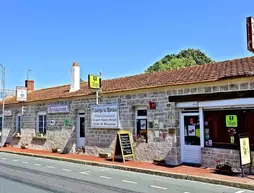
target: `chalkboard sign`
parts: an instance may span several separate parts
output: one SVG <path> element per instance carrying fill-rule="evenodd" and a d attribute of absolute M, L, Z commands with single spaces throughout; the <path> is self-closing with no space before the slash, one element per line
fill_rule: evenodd
<path fill-rule="evenodd" d="M 118 133 L 117 131 L 117 136 L 116 140 L 115 149 L 114 153 L 113 160 L 114 161 L 116 157 L 121 157 L 121 158 L 125 163 L 125 157 L 133 157 L 134 160 L 134 155 L 132 146 L 131 141 L 130 133 L 127 131 L 119 131 Z"/>

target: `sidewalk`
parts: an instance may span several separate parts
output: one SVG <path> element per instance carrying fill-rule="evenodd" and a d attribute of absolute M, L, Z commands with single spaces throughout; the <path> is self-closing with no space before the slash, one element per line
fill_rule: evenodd
<path fill-rule="evenodd" d="M 240 176 L 231 176 L 221 175 L 213 173 L 213 169 L 207 169 L 195 167 L 185 166 L 168 167 L 155 165 L 151 163 L 142 162 L 138 161 L 126 161 L 125 163 L 119 162 L 114 162 L 103 159 L 105 158 L 100 158 L 92 156 L 72 154 L 59 154 L 41 150 L 25 149 L 16 148 L 10 147 L 4 147 L 0 148 L 0 152 L 4 152 L 25 155 L 29 156 L 40 157 L 65 161 L 78 163 L 82 164 L 93 165 L 118 169 L 131 171 L 151 174 L 181 179 L 185 179 L 203 182 L 231 186 L 246 189 L 254 190 L 254 176 L 247 176 L 243 178 Z"/>

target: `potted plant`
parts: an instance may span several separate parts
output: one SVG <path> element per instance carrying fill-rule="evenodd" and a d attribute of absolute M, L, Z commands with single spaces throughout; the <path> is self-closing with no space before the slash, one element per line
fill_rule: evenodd
<path fill-rule="evenodd" d="M 55 153 L 61 153 L 61 149 L 59 148 L 52 148 L 52 152 Z"/>
<path fill-rule="evenodd" d="M 28 144 L 21 143 L 21 149 L 27 149 L 28 148 Z"/>
<path fill-rule="evenodd" d="M 219 173 L 225 174 L 229 174 L 231 175 L 233 173 L 231 164 L 230 163 L 226 161 L 227 162 L 222 162 L 218 160 L 217 159 L 216 171 Z"/>
<path fill-rule="evenodd" d="M 136 140 L 136 142 L 145 143 L 146 141 L 145 137 L 143 136 L 145 135 L 138 134 Z"/>
<path fill-rule="evenodd" d="M 15 132 L 13 135 L 13 137 L 20 138 L 21 136 L 22 135 L 18 132 Z"/>
<path fill-rule="evenodd" d="M 153 163 L 157 165 L 165 165 L 165 159 L 161 158 L 160 156 L 156 156 L 153 160 Z"/>

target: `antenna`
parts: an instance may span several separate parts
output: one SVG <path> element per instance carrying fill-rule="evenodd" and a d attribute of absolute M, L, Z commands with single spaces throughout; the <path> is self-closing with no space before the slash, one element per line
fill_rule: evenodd
<path fill-rule="evenodd" d="M 31 70 L 29 68 L 27 71 L 27 80 L 29 80 L 29 72 L 31 72 Z"/>

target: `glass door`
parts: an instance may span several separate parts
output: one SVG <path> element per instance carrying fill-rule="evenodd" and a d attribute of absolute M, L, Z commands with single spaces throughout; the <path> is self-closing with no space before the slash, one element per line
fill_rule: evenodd
<path fill-rule="evenodd" d="M 181 137 L 182 157 L 182 162 L 189 163 L 197 163 L 197 164 L 201 163 L 201 145 L 200 130 L 200 126 L 199 113 L 185 113 L 181 115 Z"/>

